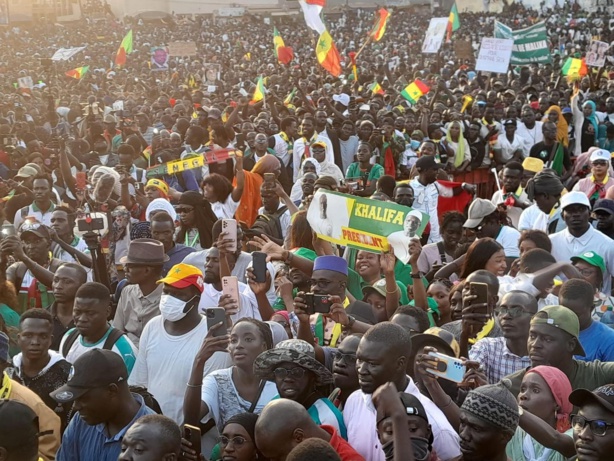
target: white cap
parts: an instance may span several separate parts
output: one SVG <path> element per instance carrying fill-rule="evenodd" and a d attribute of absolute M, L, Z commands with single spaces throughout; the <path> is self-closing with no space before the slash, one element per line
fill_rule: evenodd
<path fill-rule="evenodd" d="M 348 94 L 342 93 L 338 95 L 333 95 L 332 98 L 335 101 L 340 103 L 346 107 L 348 107 L 350 102 L 350 97 Z"/>
<path fill-rule="evenodd" d="M 591 153 L 590 157 L 590 161 L 591 163 L 595 161 L 602 160 L 609 162 L 611 161 L 611 156 L 610 152 L 604 149 L 597 149 Z"/>
<path fill-rule="evenodd" d="M 590 209 L 591 207 L 588 197 L 585 193 L 578 191 L 573 191 L 566 194 L 562 197 L 560 201 L 561 205 L 561 210 L 564 210 L 567 206 L 574 205 L 583 205 Z"/>

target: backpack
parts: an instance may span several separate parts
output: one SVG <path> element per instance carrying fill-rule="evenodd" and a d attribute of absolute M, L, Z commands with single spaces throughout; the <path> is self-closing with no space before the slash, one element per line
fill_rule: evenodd
<path fill-rule="evenodd" d="M 271 214 L 259 214 L 256 219 L 250 230 L 252 235 L 261 235 L 263 234 L 274 239 L 278 239 L 283 241 L 284 237 L 280 221 L 280 217 L 287 211 L 287 206 L 283 206 Z"/>
<path fill-rule="evenodd" d="M 115 343 L 124 335 L 123 331 L 117 329 L 111 326 L 111 331 L 107 337 L 102 348 L 106 350 L 111 350 Z M 75 328 L 70 332 L 63 345 L 61 353 L 63 357 L 66 357 L 72 346 L 75 342 L 80 334 L 80 332 Z"/>

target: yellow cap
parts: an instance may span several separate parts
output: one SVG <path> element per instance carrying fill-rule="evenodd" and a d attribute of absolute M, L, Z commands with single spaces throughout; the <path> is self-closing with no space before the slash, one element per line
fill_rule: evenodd
<path fill-rule="evenodd" d="M 157 188 L 166 195 L 168 196 L 169 190 L 169 188 L 167 184 L 163 180 L 157 179 L 151 179 L 147 181 L 146 187 L 153 187 Z"/>
<path fill-rule="evenodd" d="M 201 294 L 204 288 L 203 274 L 197 267 L 187 264 L 181 263 L 172 267 L 168 272 L 167 276 L 157 282 L 158 284 L 163 283 L 181 289 L 192 285 L 198 288 Z"/>
<path fill-rule="evenodd" d="M 522 165 L 524 169 L 530 172 L 537 173 L 543 170 L 544 166 L 544 162 L 540 159 L 531 157 L 528 157 L 523 161 Z"/>

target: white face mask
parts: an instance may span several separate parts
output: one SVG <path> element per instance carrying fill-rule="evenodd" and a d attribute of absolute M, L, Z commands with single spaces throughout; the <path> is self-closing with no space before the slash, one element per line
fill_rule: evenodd
<path fill-rule="evenodd" d="M 160 299 L 159 308 L 163 319 L 167 320 L 171 322 L 176 322 L 184 318 L 192 309 L 194 305 L 186 312 L 184 312 L 186 305 L 194 299 L 194 297 L 188 301 L 184 301 L 177 298 L 173 296 L 166 294 L 162 294 Z"/>

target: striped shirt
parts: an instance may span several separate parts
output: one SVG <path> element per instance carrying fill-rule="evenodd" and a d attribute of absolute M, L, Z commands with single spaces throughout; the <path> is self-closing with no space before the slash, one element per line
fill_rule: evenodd
<path fill-rule="evenodd" d="M 529 367 L 531 363 L 528 356 L 520 357 L 509 351 L 506 344 L 506 339 L 502 337 L 487 338 L 477 341 L 469 351 L 469 356 L 470 360 L 478 361 L 484 369 L 489 383 L 493 384 L 498 382 L 504 377 L 515 372 Z"/>
<path fill-rule="evenodd" d="M 156 413 L 146 406 L 141 396 L 133 393 L 132 395 L 141 406 L 131 421 L 126 426 L 113 436 L 109 437 L 106 427 L 106 422 L 92 426 L 83 421 L 78 413 L 72 418 L 62 438 L 62 443 L 56 457 L 56 461 L 93 460 L 100 461 L 116 461 L 121 453 L 121 442 L 126 432 L 137 420 L 143 416 Z"/>

